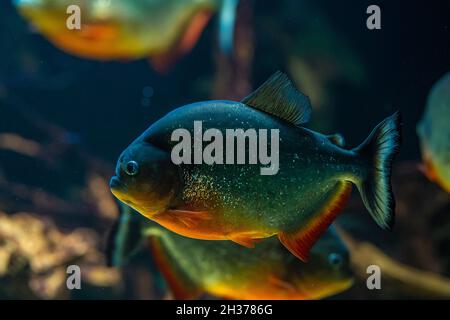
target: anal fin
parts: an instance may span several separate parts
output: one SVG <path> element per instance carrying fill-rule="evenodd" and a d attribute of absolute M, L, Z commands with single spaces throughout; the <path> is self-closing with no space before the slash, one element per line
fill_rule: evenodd
<path fill-rule="evenodd" d="M 280 241 L 288 250 L 302 261 L 307 262 L 309 257 L 310 250 L 315 243 L 327 229 L 335 219 L 346 203 L 350 196 L 352 187 L 350 182 L 343 181 L 339 183 L 336 192 L 331 195 L 322 209 L 318 211 L 306 225 L 302 226 L 299 230 L 292 232 L 281 231 L 278 235 Z"/>
<path fill-rule="evenodd" d="M 260 242 L 263 239 L 254 239 L 249 237 L 243 236 L 229 236 L 228 239 L 242 246 L 249 248 L 254 248 L 256 243 Z"/>

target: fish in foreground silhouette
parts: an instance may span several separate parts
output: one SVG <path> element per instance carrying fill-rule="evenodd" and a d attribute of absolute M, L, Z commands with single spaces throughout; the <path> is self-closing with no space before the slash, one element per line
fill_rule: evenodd
<path fill-rule="evenodd" d="M 165 71 L 173 62 L 177 58 L 191 50 L 194 46 L 213 13 L 220 11 L 220 41 L 221 47 L 226 53 L 232 49 L 235 16 L 238 0 L 88 0 L 13 0 L 20 13 L 32 23 L 38 31 L 51 41 L 54 45 L 66 52 L 84 58 L 102 60 L 132 60 L 150 56 L 152 63 L 157 70 Z M 66 22 L 70 15 L 66 11 L 70 5 L 79 5 L 81 13 L 81 30 L 71 30 L 67 28 Z"/>
<path fill-rule="evenodd" d="M 337 144 L 338 139 L 315 132 L 301 126 L 309 120 L 311 109 L 308 98 L 296 89 L 285 74 L 278 72 L 254 92 L 240 102 L 228 101 L 206 101 L 183 106 L 173 111 L 152 125 L 120 155 L 116 168 L 116 175 L 110 181 L 111 192 L 120 200 L 150 219 L 175 232 L 188 237 L 209 240 L 230 240 L 251 248 L 257 240 L 277 235 L 280 241 L 295 255 L 306 262 L 311 248 L 341 211 L 351 192 L 352 184 L 356 185 L 369 212 L 381 228 L 390 229 L 393 223 L 395 203 L 390 181 L 392 159 L 399 147 L 400 131 L 400 118 L 398 112 L 380 122 L 361 145 L 351 150 L 344 149 Z M 185 128 L 193 134 L 195 121 L 202 121 L 203 127 L 216 128 L 223 131 L 227 128 L 275 129 L 279 129 L 279 172 L 275 175 L 261 175 L 259 166 L 248 164 L 231 165 L 185 164 L 175 165 L 171 159 L 171 150 L 177 143 L 171 140 L 172 131 L 179 128 Z"/>
<path fill-rule="evenodd" d="M 425 169 L 425 173 L 430 180 L 435 182 L 440 185 L 443 189 L 450 193 L 450 72 L 442 77 L 433 87 L 429 95 L 424 115 L 422 119 L 417 126 L 417 130 L 420 140 L 421 151 Z"/>
<path fill-rule="evenodd" d="M 150 221 L 144 221 L 135 214 L 129 213 L 124 210 L 121 215 L 120 222 L 112 236 L 110 255 L 112 265 L 123 266 L 144 242 L 149 240 L 154 262 L 162 274 L 175 299 L 195 299 L 206 293 L 218 297 L 230 299 L 319 299 L 337 294 L 347 289 L 352 285 L 353 277 L 349 264 L 349 252 L 332 227 L 325 234 L 312 250 L 309 263 L 303 263 L 287 251 L 275 238 L 266 239 L 251 251 L 229 241 L 209 241 L 192 239 L 180 236 Z"/>

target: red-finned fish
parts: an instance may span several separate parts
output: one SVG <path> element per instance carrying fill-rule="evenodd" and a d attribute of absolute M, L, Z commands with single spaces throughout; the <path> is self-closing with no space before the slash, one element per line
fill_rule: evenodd
<path fill-rule="evenodd" d="M 266 239 L 253 249 L 248 249 L 228 241 L 209 241 L 192 239 L 180 236 L 148 220 L 143 221 L 139 216 L 127 210 L 123 210 L 115 233 L 111 235 L 113 240 L 110 255 L 114 266 L 123 266 L 141 248 L 141 244 L 149 241 L 153 256 L 153 261 L 160 271 L 175 299 L 195 299 L 206 293 L 218 297 L 230 299 L 319 299 L 337 294 L 349 288 L 354 280 L 349 261 L 349 252 L 332 227 L 325 234 L 311 251 L 310 261 L 305 264 L 292 255 L 274 238 Z"/>
<path fill-rule="evenodd" d="M 190 51 L 198 40 L 203 30 L 213 14 L 220 10 L 220 42 L 224 51 L 230 51 L 232 47 L 235 17 L 238 0 L 13 0 L 16 6 L 21 14 L 33 24 L 37 30 L 56 46 L 66 52 L 84 58 L 102 60 L 133 60 L 149 56 L 156 69 L 163 71 L 178 57 Z M 68 8 L 76 4 L 80 9 L 81 29 L 68 29 L 65 22 L 69 19 Z"/>
<path fill-rule="evenodd" d="M 419 136 L 425 174 L 430 180 L 435 182 L 440 185 L 443 189 L 450 193 L 450 72 L 448 72 L 434 85 L 428 97 L 425 111 L 422 119 L 417 126 L 417 132 Z"/>
<path fill-rule="evenodd" d="M 350 150 L 339 146 L 334 139 L 303 127 L 310 117 L 311 109 L 308 98 L 296 89 L 284 73 L 276 73 L 258 89 L 240 102 L 228 101 L 208 101 L 191 104 L 176 109 L 152 125 L 119 156 L 115 174 L 110 183 L 111 191 L 117 198 L 147 217 L 172 231 L 188 237 L 209 240 L 230 240 L 248 247 L 253 247 L 256 241 L 276 235 L 291 252 L 302 260 L 307 260 L 310 249 L 333 221 L 344 206 L 351 192 L 352 184 L 356 185 L 367 209 L 379 226 L 385 229 L 391 228 L 394 221 L 395 202 L 390 182 L 392 160 L 399 147 L 400 133 L 400 117 L 397 112 L 380 123 L 360 146 Z M 194 164 L 174 164 L 171 154 L 180 141 L 172 141 L 172 134 L 176 129 L 185 128 L 191 137 L 195 135 L 196 123 L 202 122 L 203 128 L 213 128 L 220 133 L 230 129 L 252 130 L 257 131 L 270 129 L 279 132 L 279 150 L 275 153 L 279 158 L 278 172 L 274 175 L 261 175 L 260 166 L 252 164 L 219 164 L 219 162 Z M 194 140 L 187 142 L 189 149 L 195 149 L 198 143 Z M 269 150 L 276 143 L 266 136 Z M 216 140 L 204 148 L 211 148 Z M 237 141 L 232 141 L 233 150 Z M 249 151 L 249 142 L 245 146 Z"/>

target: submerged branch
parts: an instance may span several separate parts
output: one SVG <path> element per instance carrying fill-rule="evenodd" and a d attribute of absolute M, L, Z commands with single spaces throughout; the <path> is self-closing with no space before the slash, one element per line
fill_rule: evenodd
<path fill-rule="evenodd" d="M 413 297 L 441 298 L 446 299 L 450 299 L 450 279 L 434 273 L 418 269 L 401 263 L 391 258 L 375 246 L 367 242 L 360 242 L 351 237 L 348 233 L 341 230 L 339 232 L 345 242 L 349 247 L 351 254 L 351 258 L 354 269 L 358 276 L 365 279 L 368 275 L 366 272 L 367 267 L 371 265 L 376 265 L 380 267 L 382 280 L 382 287 L 391 290 L 396 290 Z"/>

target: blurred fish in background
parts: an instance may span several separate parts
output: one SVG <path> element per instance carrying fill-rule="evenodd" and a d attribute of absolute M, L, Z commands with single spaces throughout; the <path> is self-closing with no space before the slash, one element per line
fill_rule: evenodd
<path fill-rule="evenodd" d="M 252 250 L 227 241 L 208 241 L 192 239 L 180 236 L 140 217 L 128 207 L 122 206 L 122 213 L 117 227 L 112 235 L 110 251 L 111 263 L 117 266 L 123 266 L 143 243 L 149 240 L 153 258 L 173 294 L 176 299 L 195 299 L 205 294 L 228 299 L 318 299 L 335 295 L 347 289 L 352 285 L 353 279 L 349 264 L 349 252 L 332 227 L 312 251 L 309 263 L 303 263 L 290 254 L 275 238 L 266 239 Z"/>
<path fill-rule="evenodd" d="M 220 13 L 219 30 L 220 28 L 219 42 L 223 50 L 228 53 L 232 50 L 234 26 L 236 9 L 239 0 L 82 0 L 13 0 L 19 11 L 34 27 L 37 31 L 43 35 L 56 46 L 66 52 L 83 58 L 99 60 L 122 60 L 126 61 L 149 57 L 156 70 L 166 71 L 175 60 L 188 52 L 194 47 L 211 17 L 216 11 Z M 67 7 L 78 4 L 81 15 L 81 30 L 72 30 L 66 27 L 66 22 L 69 16 Z"/>
<path fill-rule="evenodd" d="M 417 126 L 417 132 L 420 139 L 420 144 L 423 162 L 424 162 L 424 172 L 429 179 L 435 182 L 445 190 L 450 193 L 450 72 L 448 72 L 434 85 L 429 94 L 424 114 L 422 119 Z"/>

